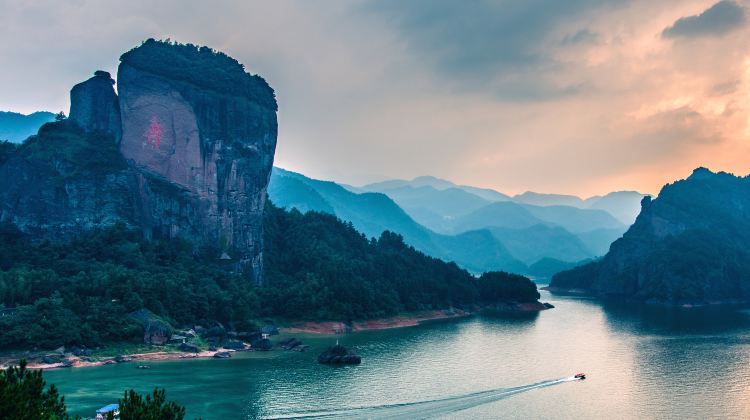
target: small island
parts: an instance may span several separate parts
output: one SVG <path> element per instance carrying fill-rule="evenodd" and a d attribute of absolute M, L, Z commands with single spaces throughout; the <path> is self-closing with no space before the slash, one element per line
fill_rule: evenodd
<path fill-rule="evenodd" d="M 337 342 L 337 344 L 329 348 L 318 356 L 318 362 L 322 364 L 340 365 L 353 364 L 361 364 L 361 357 L 345 348 Z"/>

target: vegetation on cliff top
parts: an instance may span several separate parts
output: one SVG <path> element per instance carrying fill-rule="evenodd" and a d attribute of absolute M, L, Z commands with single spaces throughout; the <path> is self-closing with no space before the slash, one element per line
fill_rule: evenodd
<path fill-rule="evenodd" d="M 28 160 L 40 162 L 49 165 L 55 165 L 57 170 L 67 177 L 72 177 L 82 175 L 99 175 L 125 169 L 127 165 L 119 150 L 115 141 L 112 137 L 102 133 L 86 133 L 76 124 L 69 120 L 61 120 L 56 122 L 46 123 L 40 128 L 38 134 L 30 137 L 21 145 L 14 147 L 6 145 L 0 145 L 0 164 L 14 156 L 18 156 Z M 64 166 L 59 164 L 63 162 L 68 164 Z"/>
<path fill-rule="evenodd" d="M 274 91 L 261 76 L 247 73 L 243 65 L 236 60 L 223 53 L 204 46 L 198 46 L 191 44 L 182 44 L 168 40 L 163 40 L 148 39 L 139 46 L 123 54 L 120 58 L 121 62 L 142 70 L 165 77 L 178 80 L 226 94 L 246 96 L 264 107 L 277 111 L 278 109 Z"/>
<path fill-rule="evenodd" d="M 296 211 L 288 212 L 269 205 L 266 218 L 265 287 L 255 287 L 246 279 L 227 270 L 224 261 L 216 260 L 217 250 L 209 248 L 196 249 L 189 243 L 179 240 L 146 240 L 139 234 L 119 226 L 103 231 L 88 232 L 71 243 L 35 242 L 9 224 L 0 228 L 0 304 L 17 309 L 13 315 L 0 318 L 0 348 L 38 347 L 52 348 L 65 344 L 94 346 L 117 341 L 142 340 L 142 329 L 126 316 L 144 307 L 176 325 L 210 325 L 217 321 L 237 330 L 253 329 L 253 320 L 264 317 L 347 320 L 384 316 L 407 310 L 435 308 L 497 300 L 522 302 L 537 301 L 539 295 L 534 284 L 524 277 L 505 273 L 486 274 L 478 279 L 451 263 L 428 257 L 405 245 L 400 236 L 386 231 L 379 239 L 369 240 L 348 225 L 329 215 L 312 212 L 304 215 Z"/>

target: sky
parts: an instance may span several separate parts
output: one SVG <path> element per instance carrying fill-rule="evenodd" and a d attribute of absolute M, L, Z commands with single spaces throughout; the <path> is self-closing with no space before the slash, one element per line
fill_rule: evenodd
<path fill-rule="evenodd" d="M 0 109 L 28 113 L 38 110 L 69 111 L 69 89 L 99 68 L 116 74 L 119 55 L 150 37 L 209 46 L 237 58 L 250 72 L 262 75 L 276 91 L 279 107 L 279 136 L 275 165 L 314 177 L 357 185 L 387 179 L 433 175 L 464 184 L 493 188 L 511 194 L 529 190 L 589 196 L 623 189 L 656 194 L 663 184 L 686 177 L 698 165 L 742 175 L 750 173 L 750 0 L 630 0 L 496 0 L 452 0 L 250 1 L 134 0 L 128 1 L 76 0 L 60 1 L 0 0 Z"/>

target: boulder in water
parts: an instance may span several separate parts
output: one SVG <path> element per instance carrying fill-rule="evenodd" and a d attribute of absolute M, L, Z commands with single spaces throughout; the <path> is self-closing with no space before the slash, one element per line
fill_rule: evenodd
<path fill-rule="evenodd" d="M 318 356 L 318 362 L 322 364 L 361 364 L 361 357 L 354 353 L 350 352 L 343 346 L 339 344 L 336 344 L 325 351 Z"/>

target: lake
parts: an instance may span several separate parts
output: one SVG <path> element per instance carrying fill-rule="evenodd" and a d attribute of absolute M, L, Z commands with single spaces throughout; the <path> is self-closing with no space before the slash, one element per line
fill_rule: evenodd
<path fill-rule="evenodd" d="M 281 351 L 235 354 L 232 359 L 149 362 L 150 370 L 138 370 L 133 363 L 45 372 L 45 378 L 59 387 L 72 413 L 91 417 L 96 409 L 116 400 L 129 387 L 145 393 L 155 386 L 167 388 L 167 397 L 187 406 L 188 418 L 216 419 L 270 417 L 381 418 L 699 418 L 724 417 L 750 418 L 750 313 L 735 309 L 664 309 L 605 304 L 585 298 L 552 296 L 543 291 L 542 299 L 557 307 L 528 319 L 507 319 L 480 317 L 432 323 L 411 328 L 359 333 L 338 337 L 341 343 L 359 353 L 364 359 L 360 366 L 333 367 L 316 364 L 316 355 L 326 346 L 335 343 L 336 337 L 301 337 L 314 348 L 305 354 Z M 572 374 L 586 372 L 587 380 L 571 380 Z"/>

